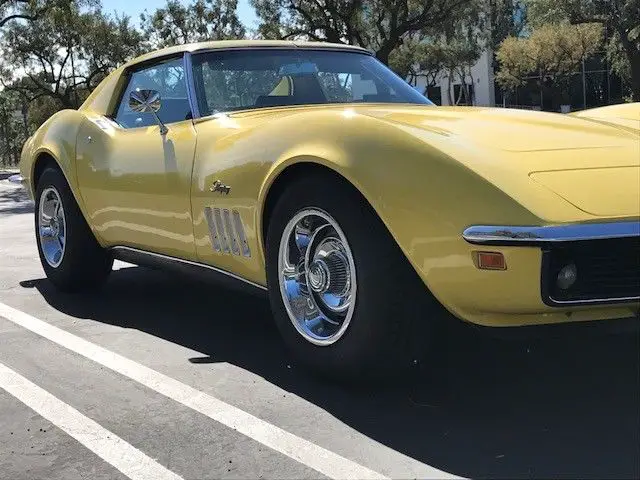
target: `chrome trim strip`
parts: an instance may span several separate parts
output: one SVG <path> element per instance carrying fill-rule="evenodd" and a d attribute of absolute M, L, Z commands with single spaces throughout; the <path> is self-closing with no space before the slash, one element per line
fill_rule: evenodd
<path fill-rule="evenodd" d="M 214 216 L 216 227 L 220 237 L 221 246 L 224 253 L 231 253 L 231 251 L 227 237 L 227 232 L 225 231 L 225 227 L 222 219 L 221 208 L 214 208 Z"/>
<path fill-rule="evenodd" d="M 241 218 L 239 213 L 237 210 L 233 210 L 232 214 L 235 225 L 235 229 L 238 236 L 242 245 L 242 252 L 243 256 L 248 257 L 252 256 L 250 250 L 246 236 Z"/>
<path fill-rule="evenodd" d="M 462 236 L 469 243 L 481 245 L 542 245 L 552 243 L 633 237 L 640 236 L 640 221 L 626 221 L 624 222 L 593 223 L 541 226 L 487 226 L 483 225 L 471 226 L 464 230 Z"/>
<path fill-rule="evenodd" d="M 301 46 L 292 41 L 290 45 L 261 45 L 245 46 L 205 47 L 188 50 L 187 52 L 191 54 L 198 54 L 216 52 L 245 51 L 250 50 L 287 50 L 310 51 L 339 51 L 364 54 L 370 56 L 374 56 L 373 52 L 363 48 L 351 45 L 331 44 L 325 45 Z"/>
<path fill-rule="evenodd" d="M 223 209 L 222 211 L 223 215 L 224 223 L 226 231 L 230 239 L 232 252 L 235 255 L 240 255 L 240 250 L 233 227 L 231 221 L 230 213 L 228 209 Z"/>
<path fill-rule="evenodd" d="M 205 207 L 204 211 L 204 215 L 208 225 L 210 234 L 210 238 L 213 249 L 218 252 L 221 252 L 221 247 L 218 234 L 213 216 L 213 212 L 211 207 Z"/>
<path fill-rule="evenodd" d="M 198 105 L 195 87 L 195 81 L 193 77 L 193 73 L 192 56 L 191 52 L 188 51 L 184 53 L 183 60 L 183 66 L 185 73 L 185 77 L 187 89 L 187 95 L 191 110 L 192 118 L 193 120 L 200 118 L 199 106 Z"/>
<path fill-rule="evenodd" d="M 544 302 L 550 306 L 557 306 L 580 305 L 616 304 L 629 303 L 636 303 L 640 300 L 640 296 L 626 297 L 619 297 L 603 298 L 582 300 L 560 301 L 548 296 L 550 303 Z"/>
<path fill-rule="evenodd" d="M 168 261 L 171 261 L 196 267 L 207 269 L 247 284 L 262 290 L 266 291 L 267 287 L 248 280 L 230 272 L 205 264 L 188 260 L 147 251 L 131 247 L 123 246 L 114 246 L 109 249 L 114 252 L 123 251 L 127 251 L 135 253 L 135 254 L 144 255 L 157 258 Z"/>

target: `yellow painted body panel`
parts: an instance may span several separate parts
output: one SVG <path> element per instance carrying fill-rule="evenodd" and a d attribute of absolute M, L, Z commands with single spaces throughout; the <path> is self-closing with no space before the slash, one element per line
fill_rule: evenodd
<path fill-rule="evenodd" d="M 547 307 L 540 298 L 540 248 L 506 247 L 490 248 L 504 252 L 509 270 L 503 272 L 477 270 L 472 261 L 472 251 L 480 249 L 462 240 L 461 233 L 470 224 L 516 225 L 541 225 L 640 217 L 640 199 L 629 216 L 629 203 L 623 197 L 617 209 L 602 217 L 585 212 L 530 178 L 529 174 L 539 168 L 547 170 L 604 165 L 601 148 L 613 149 L 620 154 L 606 164 L 637 169 L 640 159 L 638 141 L 627 134 L 601 129 L 584 133 L 594 147 L 573 150 L 556 138 L 557 149 L 520 152 L 484 147 L 465 140 L 452 128 L 430 127 L 444 116 L 455 127 L 455 117 L 468 124 L 474 115 L 477 138 L 492 134 L 500 144 L 496 124 L 490 125 L 483 119 L 484 110 L 405 106 L 353 105 L 270 109 L 196 121 L 198 140 L 192 193 L 194 213 L 209 205 L 238 210 L 248 228 L 251 251 L 262 251 L 260 210 L 272 181 L 287 167 L 298 162 L 314 162 L 331 168 L 351 182 L 374 207 L 428 287 L 447 308 L 462 319 L 485 325 L 516 325 L 630 316 L 637 306 L 562 309 Z M 259 263 L 236 256 L 216 254 L 211 247 L 206 223 L 201 216 L 194 226 L 200 260 L 227 269 L 258 283 L 265 283 L 262 252 Z M 207 188 L 219 178 L 234 189 L 229 197 L 212 196 Z M 615 192 L 619 186 L 614 183 L 599 186 L 600 191 Z M 545 117 L 557 118 L 551 114 L 533 115 L 534 123 Z M 501 111 L 500 122 L 513 112 Z M 601 135 L 598 141 L 607 145 L 594 144 L 594 135 Z"/>
<path fill-rule="evenodd" d="M 127 245 L 212 265 L 259 284 L 266 284 L 263 236 L 263 210 L 271 185 L 286 168 L 299 163 L 313 163 L 332 169 L 353 185 L 371 204 L 425 284 L 447 309 L 463 320 L 483 325 L 507 326 L 626 317 L 638 311 L 638 304 L 566 308 L 547 307 L 540 298 L 541 250 L 535 247 L 490 247 L 505 254 L 507 271 L 481 271 L 474 266 L 472 252 L 481 249 L 462 240 L 461 232 L 470 225 L 540 225 L 640 219 L 640 194 L 628 178 L 640 171 L 640 135 L 627 128 L 575 116 L 497 109 L 368 104 L 307 106 L 259 109 L 171 124 L 165 140 L 156 127 L 126 130 L 104 117 L 113 107 L 114 88 L 122 83 L 120 68 L 96 90 L 79 111 L 63 114 L 44 125 L 23 149 L 22 174 L 29 179 L 37 153 L 45 148 L 60 163 L 90 225 L 103 246 Z M 251 255 L 247 257 L 214 251 L 204 213 L 206 206 L 240 213 Z M 232 188 L 228 195 L 209 190 L 217 180 Z M 603 175 L 583 174 L 591 169 L 612 169 Z M 599 197 L 585 197 L 582 188 L 597 192 Z M 567 188 L 565 180 L 576 184 Z"/>
<path fill-rule="evenodd" d="M 585 212 L 597 216 L 610 216 L 617 215 L 632 216 L 637 214 L 640 195 L 640 167 L 636 166 L 576 169 L 535 172 L 530 175 L 533 180 L 545 186 Z M 606 190 L 601 188 L 602 184 L 617 185 L 617 189 Z"/>
<path fill-rule="evenodd" d="M 88 115 L 79 130 L 77 153 L 77 170 L 78 188 L 85 204 L 86 217 L 103 246 L 125 245 L 192 260 L 195 256 L 190 196 L 191 177 L 196 141 L 195 130 L 192 121 L 174 123 L 166 136 L 160 135 L 158 126 L 124 129 L 103 117 Z"/>
<path fill-rule="evenodd" d="M 640 134 L 640 102 L 629 103 L 613 105 L 575 112 L 572 115 L 584 118 L 607 123 L 634 130 Z"/>
<path fill-rule="evenodd" d="M 83 118 L 76 111 L 64 110 L 55 114 L 42 125 L 33 136 L 26 141 L 21 154 L 20 171 L 32 198 L 35 191 L 35 187 L 31 181 L 36 158 L 42 155 L 48 155 L 56 160 L 70 185 L 77 185 L 77 181 L 75 169 L 75 146 L 79 124 Z M 73 189 L 74 194 L 82 207 L 81 197 L 79 198 L 77 190 Z"/>

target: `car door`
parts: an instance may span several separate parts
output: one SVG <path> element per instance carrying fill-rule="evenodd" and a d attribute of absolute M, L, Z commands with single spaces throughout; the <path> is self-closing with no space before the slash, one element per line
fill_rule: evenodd
<path fill-rule="evenodd" d="M 103 244 L 110 246 L 127 246 L 186 259 L 195 259 L 195 251 L 190 199 L 191 178 L 196 140 L 187 93 L 183 61 L 182 57 L 159 61 L 125 73 L 122 91 L 115 109 L 110 117 L 89 114 L 80 129 L 77 141 L 77 171 L 81 194 L 91 223 Z M 131 91 L 144 89 L 156 90 L 160 95 L 161 105 L 157 115 L 169 130 L 163 134 L 153 113 L 137 113 L 128 106 Z"/>

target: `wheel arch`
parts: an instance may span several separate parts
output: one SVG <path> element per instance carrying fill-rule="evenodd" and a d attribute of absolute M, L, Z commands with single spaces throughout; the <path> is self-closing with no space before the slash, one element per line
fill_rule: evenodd
<path fill-rule="evenodd" d="M 50 148 L 41 148 L 34 154 L 34 158 L 31 170 L 30 187 L 33 193 L 34 199 L 39 180 L 43 172 L 49 167 L 55 168 L 61 172 L 65 179 L 71 191 L 83 214 L 85 216 L 84 205 L 75 184 L 75 166 L 69 161 L 65 162 L 61 161 L 60 156 L 52 151 Z"/>
<path fill-rule="evenodd" d="M 263 260 L 266 265 L 266 241 L 268 228 L 272 213 L 278 200 L 286 188 L 302 176 L 315 174 L 327 176 L 351 189 L 361 197 L 363 204 L 370 209 L 394 242 L 401 248 L 384 218 L 380 214 L 371 202 L 363 188 L 355 179 L 348 175 L 348 168 L 343 168 L 339 162 L 332 162 L 323 158 L 304 156 L 284 162 L 272 170 L 272 174 L 268 177 L 259 195 L 256 224 L 256 232 L 259 237 L 258 242 Z M 411 263 L 405 252 L 403 251 L 405 258 Z"/>
<path fill-rule="evenodd" d="M 297 180 L 300 176 L 318 174 L 331 176 L 337 181 L 349 186 L 360 193 L 365 201 L 366 200 L 358 188 L 348 179 L 334 168 L 327 165 L 311 159 L 304 159 L 286 166 L 276 173 L 272 178 L 262 197 L 261 207 L 259 217 L 259 226 L 260 244 L 263 250 L 265 249 L 265 244 L 269 222 L 274 209 L 278 200 L 288 185 Z M 366 203 L 372 208 L 369 202 Z"/>
<path fill-rule="evenodd" d="M 61 171 L 64 176 L 68 179 L 58 160 L 55 157 L 49 150 L 42 150 L 36 154 L 34 158 L 31 174 L 30 186 L 33 192 L 35 193 L 39 180 L 46 168 L 49 167 L 55 168 Z"/>
<path fill-rule="evenodd" d="M 40 148 L 34 155 L 34 159 L 31 168 L 31 176 L 29 180 L 29 188 L 31 188 L 33 193 L 33 198 L 37 203 L 36 193 L 39 180 L 44 172 L 48 168 L 53 168 L 59 171 L 63 175 L 71 193 L 76 202 L 81 213 L 99 244 L 103 244 L 98 232 L 94 230 L 89 221 L 83 200 L 77 184 L 72 182 L 75 178 L 75 165 L 68 163 L 61 162 L 59 158 L 49 148 Z"/>
<path fill-rule="evenodd" d="M 82 213 L 86 217 L 86 210 L 78 186 L 76 174 L 76 142 L 80 125 L 85 118 L 84 114 L 75 110 L 61 110 L 47 120 L 29 140 L 22 153 L 21 170 L 34 198 L 40 176 L 47 167 L 57 168 L 63 175 Z"/>

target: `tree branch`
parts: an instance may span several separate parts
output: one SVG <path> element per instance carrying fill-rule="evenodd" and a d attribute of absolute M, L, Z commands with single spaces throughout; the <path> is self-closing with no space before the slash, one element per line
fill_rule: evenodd
<path fill-rule="evenodd" d="M 310 32 L 305 29 L 297 29 L 286 33 L 287 34 L 281 36 L 281 40 L 286 40 L 301 34 L 306 35 L 316 41 L 318 41 L 323 40 L 315 34 Z"/>
<path fill-rule="evenodd" d="M 10 21 L 18 19 L 22 19 L 26 20 L 33 21 L 37 19 L 37 15 L 19 14 L 13 14 L 0 20 L 0 28 Z"/>

